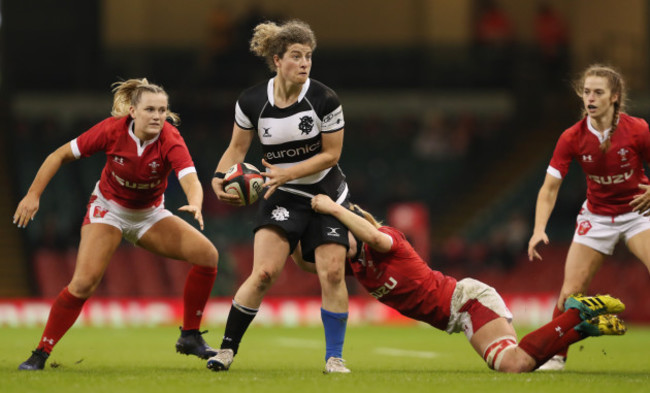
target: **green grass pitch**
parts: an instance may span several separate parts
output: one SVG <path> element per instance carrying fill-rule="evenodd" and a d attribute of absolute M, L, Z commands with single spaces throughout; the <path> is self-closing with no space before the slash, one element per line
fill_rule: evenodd
<path fill-rule="evenodd" d="M 43 372 L 17 372 L 17 365 L 27 358 L 41 334 L 41 328 L 0 328 L 0 392 L 82 393 L 91 392 L 255 392 L 355 393 L 368 392 L 545 392 L 647 392 L 650 385 L 650 326 L 630 326 L 626 336 L 590 338 L 572 347 L 567 368 L 564 372 L 538 372 L 516 375 L 506 375 L 491 371 L 473 351 L 462 334 L 449 335 L 426 326 L 348 326 L 344 356 L 352 373 L 348 375 L 323 375 L 324 357 L 323 331 L 320 327 L 287 328 L 251 326 L 230 371 L 215 373 L 204 367 L 206 361 L 174 353 L 174 343 L 178 336 L 177 327 L 135 328 L 74 328 L 61 340 Z M 218 345 L 224 327 L 212 327 L 205 337 L 212 346 Z M 527 331 L 519 330 L 520 338 Z"/>

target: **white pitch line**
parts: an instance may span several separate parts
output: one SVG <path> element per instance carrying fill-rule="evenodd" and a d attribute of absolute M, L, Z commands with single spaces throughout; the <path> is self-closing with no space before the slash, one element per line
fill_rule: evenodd
<path fill-rule="evenodd" d="M 373 351 L 377 353 L 390 356 L 403 357 L 428 358 L 434 358 L 440 355 L 435 352 L 425 351 L 405 350 L 393 348 L 378 347 Z"/>

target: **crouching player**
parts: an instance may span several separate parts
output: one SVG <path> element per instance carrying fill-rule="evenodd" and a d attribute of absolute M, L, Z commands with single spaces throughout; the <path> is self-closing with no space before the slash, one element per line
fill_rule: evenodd
<path fill-rule="evenodd" d="M 334 202 L 326 195 L 316 195 L 310 203 L 316 212 L 332 215 L 349 228 L 351 234 L 348 262 L 353 274 L 366 290 L 381 302 L 397 310 L 405 316 L 427 323 L 450 334 L 463 331 L 476 352 L 483 357 L 489 367 L 498 371 L 515 373 L 533 371 L 553 356 L 560 349 L 590 336 L 611 335 L 623 335 L 627 328 L 616 315 L 626 308 L 620 300 L 608 295 L 588 296 L 575 295 L 568 298 L 564 304 L 566 311 L 550 322 L 527 335 L 518 344 L 515 330 L 512 325 L 512 315 L 495 289 L 477 280 L 466 278 L 459 281 L 438 271 L 432 270 L 413 249 L 403 234 L 394 228 L 380 225 L 372 215 L 352 204 L 354 212 Z M 298 265 L 305 270 L 315 272 L 313 264 L 304 261 L 299 247 L 292 256 Z"/>

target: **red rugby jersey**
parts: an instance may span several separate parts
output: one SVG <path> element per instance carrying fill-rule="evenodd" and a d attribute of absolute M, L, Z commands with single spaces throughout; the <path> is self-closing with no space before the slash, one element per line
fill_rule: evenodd
<path fill-rule="evenodd" d="M 186 145 L 177 128 L 165 121 L 162 131 L 156 138 L 142 143 L 134 134 L 132 128 L 132 119 L 127 116 L 120 118 L 110 117 L 97 124 L 71 142 L 72 151 L 77 158 L 89 156 L 102 150 L 106 155 L 106 162 L 100 178 L 99 189 L 104 196 L 124 207 L 134 209 L 140 209 L 159 205 L 163 199 L 163 194 L 167 186 L 167 178 L 173 168 L 179 179 L 187 173 L 195 172 L 194 165 Z"/>
<path fill-rule="evenodd" d="M 645 120 L 621 113 L 618 125 L 611 138 L 611 146 L 605 154 L 598 149 L 601 143 L 597 134 L 586 117 L 562 133 L 556 146 L 547 173 L 561 179 L 567 174 L 571 160 L 576 159 L 581 166 L 586 176 L 588 209 L 593 213 L 603 215 L 617 215 L 633 211 L 629 204 L 633 197 L 643 192 L 638 188 L 638 184 L 649 184 L 648 179 L 645 174 L 643 164 L 650 156 L 650 132 Z"/>
<path fill-rule="evenodd" d="M 456 279 L 445 275 L 438 271 L 432 270 L 427 264 L 415 251 L 406 239 L 403 233 L 394 228 L 384 226 L 378 230 L 392 237 L 393 241 L 391 249 L 386 253 L 380 253 L 365 245 L 359 258 L 350 262 L 354 276 L 371 295 L 381 302 L 395 309 L 404 315 L 411 318 L 428 323 L 437 328 L 443 330 L 447 328 L 450 312 L 451 298 L 456 285 Z"/>

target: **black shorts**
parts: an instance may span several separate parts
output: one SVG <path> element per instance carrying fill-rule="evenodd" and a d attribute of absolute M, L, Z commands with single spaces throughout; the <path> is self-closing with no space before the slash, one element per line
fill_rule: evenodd
<path fill-rule="evenodd" d="M 334 200 L 343 200 L 343 205 L 347 207 L 349 198 L 344 178 L 338 167 L 334 167 L 318 185 L 313 185 L 298 187 L 287 185 L 284 190 L 277 189 L 268 200 L 261 199 L 258 208 L 256 219 L 255 231 L 263 227 L 272 226 L 280 228 L 284 233 L 290 245 L 290 254 L 294 251 L 300 241 L 304 259 L 311 262 L 315 260 L 314 253 L 316 248 L 322 244 L 333 243 L 344 245 L 345 249 L 349 248 L 348 230 L 341 222 L 332 216 L 317 213 L 311 209 L 311 196 L 320 193 L 326 194 Z"/>

